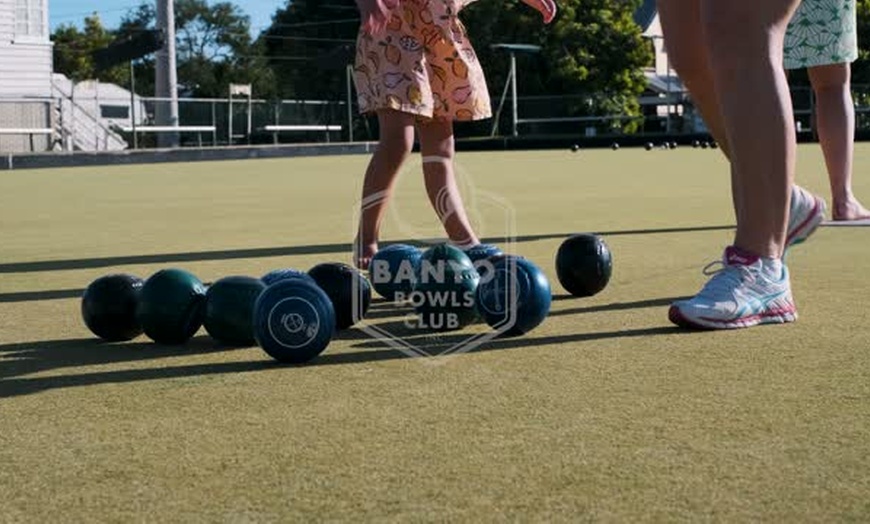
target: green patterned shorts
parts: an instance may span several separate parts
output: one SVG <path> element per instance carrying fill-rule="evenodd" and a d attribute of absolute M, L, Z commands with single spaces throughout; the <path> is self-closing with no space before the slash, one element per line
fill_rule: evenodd
<path fill-rule="evenodd" d="M 786 69 L 797 69 L 816 66 L 853 62 L 858 55 L 855 0 L 803 0 L 797 10 L 789 25 L 785 40 L 784 57 L 784 65 Z"/>

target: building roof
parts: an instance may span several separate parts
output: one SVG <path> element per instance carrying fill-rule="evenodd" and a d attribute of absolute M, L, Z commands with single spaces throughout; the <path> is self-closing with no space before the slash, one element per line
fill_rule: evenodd
<path fill-rule="evenodd" d="M 649 89 L 657 93 L 664 94 L 676 94 L 683 93 L 686 89 L 679 77 L 675 75 L 659 75 L 653 70 L 648 70 L 643 72 L 647 80 Z"/>
<path fill-rule="evenodd" d="M 656 7 L 656 0 L 643 0 L 642 5 L 634 12 L 634 20 L 644 31 L 648 28 L 655 18 L 657 12 Z"/>

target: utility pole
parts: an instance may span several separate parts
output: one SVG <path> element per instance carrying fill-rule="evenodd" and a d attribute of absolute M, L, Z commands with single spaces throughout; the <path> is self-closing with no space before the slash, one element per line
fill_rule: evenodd
<path fill-rule="evenodd" d="M 159 100 L 156 107 L 157 126 L 170 126 L 175 127 L 179 126 L 178 115 L 178 108 L 175 33 L 174 8 L 174 0 L 157 0 L 157 28 L 163 30 L 165 38 L 164 47 L 157 53 L 155 83 L 156 89 L 156 95 Z M 179 137 L 177 131 L 167 133 L 158 133 L 158 147 L 179 147 Z"/>

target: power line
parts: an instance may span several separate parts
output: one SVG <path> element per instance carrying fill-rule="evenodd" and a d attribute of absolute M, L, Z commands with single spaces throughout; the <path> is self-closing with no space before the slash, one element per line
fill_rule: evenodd
<path fill-rule="evenodd" d="M 139 6 L 141 4 L 127 4 L 129 5 L 110 9 L 92 9 L 88 11 L 81 11 L 73 13 L 68 13 L 56 14 L 56 11 L 51 11 L 50 18 L 52 20 L 76 18 L 81 17 L 85 17 L 96 14 L 97 15 L 108 13 L 112 13 L 131 10 Z"/>
<path fill-rule="evenodd" d="M 273 27 L 280 28 L 293 28 L 325 25 L 345 23 L 356 22 L 356 23 L 360 22 L 360 18 L 355 18 L 324 21 L 308 22 L 303 22 L 288 24 L 276 23 L 266 26 L 259 26 L 253 29 L 268 29 Z"/>
<path fill-rule="evenodd" d="M 125 9 L 131 9 L 139 7 L 142 3 L 127 3 L 107 9 L 94 8 L 86 11 L 82 10 L 80 6 L 68 6 L 66 10 L 63 7 L 59 8 L 52 7 L 50 12 L 53 16 L 54 13 L 61 13 L 65 15 L 76 14 L 88 14 L 106 12 L 113 12 Z M 71 9 L 76 9 L 75 13 L 70 12 Z"/>
<path fill-rule="evenodd" d="M 290 36 L 284 35 L 270 35 L 260 34 L 254 39 L 258 38 L 282 40 L 316 41 L 327 42 L 350 43 L 356 41 L 349 39 L 343 39 L 320 37 Z M 267 28 L 277 27 L 286 28 L 309 27 L 323 25 L 354 22 L 358 23 L 361 19 L 352 19 L 318 22 L 310 22 L 295 24 L 274 24 L 270 26 L 263 26 Z M 123 30 L 128 33 L 149 31 L 152 29 L 140 27 L 128 27 Z M 232 32 L 234 33 L 223 33 L 227 36 L 254 36 L 248 33 Z M 117 31 L 121 27 L 114 29 L 107 29 L 110 31 Z M 70 18 L 74 17 L 71 14 Z"/>
<path fill-rule="evenodd" d="M 312 37 L 281 36 L 262 35 L 258 38 L 281 40 L 306 41 L 329 43 L 355 43 L 357 40 L 349 39 L 330 38 Z"/>
<path fill-rule="evenodd" d="M 320 56 L 300 56 L 280 55 L 276 56 L 262 55 L 234 55 L 240 58 L 261 58 L 269 60 L 282 61 L 308 61 L 315 60 L 321 58 Z"/>
<path fill-rule="evenodd" d="M 102 17 L 99 16 L 99 13 L 92 13 L 74 14 L 67 15 L 61 16 L 52 16 L 52 25 L 56 25 L 60 22 L 71 20 L 76 19 L 74 20 L 82 19 L 87 18 L 95 14 L 102 20 Z M 127 11 L 124 9 L 118 9 L 112 11 Z M 111 12 L 109 11 L 103 11 L 106 12 Z"/>
<path fill-rule="evenodd" d="M 321 43 L 325 44 L 329 43 L 340 44 L 353 44 L 357 41 L 351 39 L 325 38 L 307 37 L 296 37 L 290 36 L 286 37 L 282 36 L 263 36 L 262 38 L 277 40 L 299 41 L 304 42 Z M 79 51 L 68 45 L 63 45 L 57 42 L 56 43 L 56 48 L 73 52 L 88 52 L 86 51 Z M 234 33 L 232 34 L 227 34 L 227 36 L 244 36 L 240 33 Z M 217 47 L 229 47 L 229 44 L 214 45 Z"/>
<path fill-rule="evenodd" d="M 310 56 L 288 55 L 276 55 L 254 54 L 235 54 L 230 56 L 233 58 L 246 58 L 250 59 L 257 58 L 261 58 L 269 60 L 288 61 L 303 61 L 314 60 L 322 58 L 322 55 Z M 55 50 L 62 50 L 66 53 L 74 55 L 91 55 L 92 51 L 88 50 L 76 49 L 66 46 L 62 47 L 56 47 Z"/>

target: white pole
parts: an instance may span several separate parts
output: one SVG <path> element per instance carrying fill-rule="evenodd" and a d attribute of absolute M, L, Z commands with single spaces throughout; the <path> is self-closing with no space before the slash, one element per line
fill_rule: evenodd
<path fill-rule="evenodd" d="M 512 102 L 512 136 L 516 137 L 518 134 L 517 124 L 518 118 L 517 84 L 516 69 L 516 62 L 515 53 L 511 51 L 511 61 L 510 65 L 511 69 L 511 80 Z"/>
<path fill-rule="evenodd" d="M 252 126 L 252 94 L 249 90 L 248 95 L 248 103 L 247 126 L 247 142 L 250 146 L 251 142 Z"/>
<path fill-rule="evenodd" d="M 666 64 L 667 88 L 667 115 L 666 126 L 667 132 L 669 135 L 672 131 L 671 112 L 672 108 L 671 99 L 672 94 L 671 83 L 671 70 L 669 62 L 669 55 L 665 52 Z M 676 107 L 674 104 L 674 108 Z"/>
<path fill-rule="evenodd" d="M 346 68 L 347 96 L 346 105 L 347 103 L 347 108 L 348 138 L 348 142 L 353 142 L 353 119 L 352 100 L 353 78 L 352 76 L 353 72 L 353 65 L 348 64 Z"/>
<path fill-rule="evenodd" d="M 168 105 L 166 100 L 158 100 L 156 115 L 158 125 L 167 126 L 178 126 L 178 108 L 175 36 L 174 7 L 174 0 L 157 0 L 157 26 L 164 31 L 165 40 L 164 47 L 157 53 L 156 68 L 156 96 L 160 98 L 169 100 Z M 158 143 L 160 147 L 177 147 L 179 143 L 179 138 L 176 132 L 158 135 Z"/>
<path fill-rule="evenodd" d="M 69 101 L 70 113 L 70 137 L 71 151 L 75 150 L 76 122 L 75 113 L 76 109 L 75 98 L 75 81 L 71 80 L 70 83 L 70 97 Z"/>
<path fill-rule="evenodd" d="M 232 88 L 231 86 L 229 91 L 228 106 L 228 145 L 233 145 L 233 101 Z"/>
<path fill-rule="evenodd" d="M 133 139 L 133 150 L 138 149 L 136 113 L 135 86 L 135 76 L 134 63 L 131 59 L 129 63 L 130 69 L 130 101 L 131 107 L 130 112 L 132 129 Z"/>
<path fill-rule="evenodd" d="M 93 116 L 95 122 L 93 135 L 95 147 L 95 151 L 100 151 L 101 112 L 99 94 L 99 79 L 94 79 L 94 93 L 95 109 Z"/>

